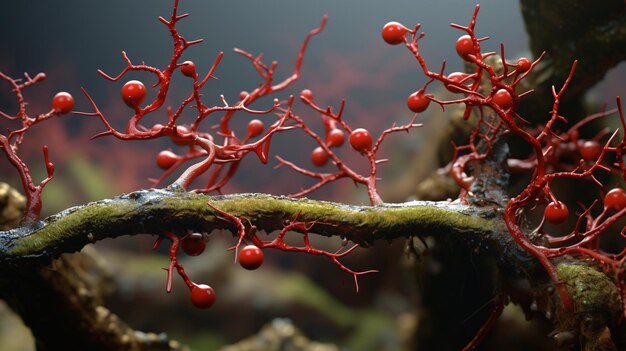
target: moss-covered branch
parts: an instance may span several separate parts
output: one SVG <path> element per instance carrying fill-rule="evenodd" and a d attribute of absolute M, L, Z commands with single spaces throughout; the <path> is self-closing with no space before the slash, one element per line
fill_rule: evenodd
<path fill-rule="evenodd" d="M 376 206 L 349 206 L 335 203 L 302 199 L 293 199 L 260 194 L 244 194 L 224 196 L 211 196 L 195 193 L 153 189 L 138 191 L 111 199 L 103 200 L 66 210 L 31 226 L 0 232 L 0 263 L 14 263 L 46 257 L 55 257 L 63 253 L 80 250 L 86 244 L 106 238 L 113 238 L 124 235 L 147 234 L 161 234 L 164 230 L 181 231 L 191 230 L 209 232 L 214 229 L 236 230 L 234 224 L 211 208 L 207 202 L 220 209 L 242 219 L 244 223 L 269 232 L 281 229 L 286 221 L 297 219 L 311 224 L 310 232 L 328 236 L 342 236 L 357 243 L 366 244 L 381 239 L 390 239 L 414 235 L 453 235 L 464 241 L 477 243 L 494 239 L 499 229 L 496 210 L 477 208 L 444 202 L 414 202 Z"/>

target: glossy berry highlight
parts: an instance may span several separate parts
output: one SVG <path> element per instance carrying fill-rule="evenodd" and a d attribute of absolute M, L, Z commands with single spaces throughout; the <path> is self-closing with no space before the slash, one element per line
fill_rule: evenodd
<path fill-rule="evenodd" d="M 558 224 L 562 223 L 566 221 L 569 215 L 569 211 L 567 206 L 561 201 L 551 202 L 545 207 L 544 213 L 545 219 L 549 222 L 553 224 Z"/>
<path fill-rule="evenodd" d="M 330 147 L 339 147 L 344 144 L 345 138 L 345 133 L 341 130 L 337 128 L 333 128 L 328 134 L 326 139 L 327 141 L 327 145 Z"/>
<path fill-rule="evenodd" d="M 239 252 L 238 259 L 239 262 L 242 267 L 248 270 L 255 270 L 260 267 L 263 263 L 264 259 L 264 255 L 261 249 L 254 245 L 247 245 Z"/>
<path fill-rule="evenodd" d="M 195 65 L 192 61 L 186 61 L 181 64 L 180 69 L 182 74 L 188 77 L 192 78 L 196 76 L 196 72 Z"/>
<path fill-rule="evenodd" d="M 55 113 L 62 114 L 66 114 L 72 111 L 74 104 L 74 100 L 72 95 L 66 92 L 58 92 L 53 98 L 51 104 L 52 108 Z"/>
<path fill-rule="evenodd" d="M 530 60 L 528 58 L 524 57 L 517 59 L 516 68 L 517 72 L 522 73 L 526 72 L 529 70 L 530 70 L 532 64 Z"/>
<path fill-rule="evenodd" d="M 498 106 L 504 110 L 506 110 L 512 107 L 513 105 L 513 99 L 510 93 L 505 89 L 500 89 L 494 94 L 493 98 L 493 102 L 497 104 Z"/>
<path fill-rule="evenodd" d="M 301 90 L 300 97 L 310 101 L 313 101 L 313 95 L 312 91 L 308 89 Z"/>
<path fill-rule="evenodd" d="M 427 95 L 420 91 L 418 91 L 413 93 L 408 97 L 407 101 L 407 105 L 410 110 L 416 113 L 420 113 L 426 110 L 430 104 L 430 100 Z"/>
<path fill-rule="evenodd" d="M 405 39 L 406 35 L 410 30 L 398 22 L 389 22 L 383 26 L 382 32 L 381 32 L 383 40 L 387 43 L 391 45 L 397 45 L 403 43 Z"/>
<path fill-rule="evenodd" d="M 215 292 L 213 288 L 207 285 L 203 284 L 198 284 L 193 286 L 190 290 L 191 296 L 191 301 L 194 306 L 201 309 L 205 309 L 209 308 L 214 304 L 216 297 Z"/>
<path fill-rule="evenodd" d="M 254 119 L 249 121 L 247 128 L 248 137 L 252 137 L 250 138 L 256 137 L 262 134 L 264 130 L 264 124 L 261 120 L 257 119 Z"/>
<path fill-rule="evenodd" d="M 121 90 L 121 96 L 123 100 L 129 107 L 134 108 L 138 108 L 141 103 L 146 99 L 147 93 L 145 85 L 141 82 L 137 80 L 131 80 L 124 84 Z"/>
<path fill-rule="evenodd" d="M 156 160 L 156 162 L 159 168 L 166 170 L 170 168 L 179 160 L 179 156 L 172 152 L 172 151 L 167 150 L 163 150 L 157 155 Z"/>
<path fill-rule="evenodd" d="M 312 151 L 311 156 L 311 162 L 316 166 L 320 167 L 324 166 L 327 162 L 329 157 L 322 147 L 317 147 Z"/>
<path fill-rule="evenodd" d="M 361 152 L 365 152 L 371 150 L 372 146 L 372 137 L 369 131 L 363 128 L 358 128 L 353 130 L 349 137 L 350 144 L 354 150 Z"/>
<path fill-rule="evenodd" d="M 604 198 L 604 207 L 618 211 L 619 211 L 626 207 L 626 191 L 621 188 L 614 188 L 607 192 Z"/>
<path fill-rule="evenodd" d="M 478 54 L 478 49 L 474 45 L 472 38 L 468 35 L 463 35 L 457 39 L 455 47 L 457 52 L 462 58 L 467 59 L 469 54 L 474 55 Z"/>
<path fill-rule="evenodd" d="M 601 153 L 603 148 L 599 142 L 591 140 L 587 140 L 579 142 L 579 148 L 578 148 L 582 158 L 587 161 L 593 161 L 597 160 Z"/>

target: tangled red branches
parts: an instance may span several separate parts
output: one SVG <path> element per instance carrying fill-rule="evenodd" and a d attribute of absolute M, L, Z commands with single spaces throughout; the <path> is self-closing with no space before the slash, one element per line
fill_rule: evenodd
<path fill-rule="evenodd" d="M 14 116 L 0 111 L 0 116 L 10 122 L 18 124 L 17 128 L 6 127 L 6 134 L 0 134 L 0 146 L 11 164 L 17 171 L 20 177 L 27 202 L 21 222 L 22 226 L 30 224 L 39 218 L 42 207 L 41 195 L 46 184 L 52 179 L 54 172 L 54 166 L 49 158 L 47 146 L 43 146 L 44 161 L 47 173 L 47 177 L 36 185 L 26 164 L 21 158 L 18 153 L 21 144 L 26 134 L 31 127 L 52 117 L 70 112 L 74 104 L 72 96 L 64 92 L 60 92 L 52 99 L 51 108 L 48 112 L 31 117 L 27 110 L 27 103 L 24 98 L 23 90 L 32 86 L 45 79 L 46 75 L 42 72 L 32 77 L 26 72 L 24 80 L 12 78 L 0 72 L 0 78 L 10 84 L 18 105 L 18 111 Z"/>
<path fill-rule="evenodd" d="M 468 26 L 450 25 L 466 33 L 457 40 L 456 49 L 460 56 L 474 68 L 470 73 L 457 72 L 445 74 L 445 61 L 439 71 L 430 71 L 420 52 L 419 43 L 425 33 L 418 33 L 420 25 L 409 29 L 395 22 L 389 23 L 383 30 L 383 38 L 390 44 L 404 43 L 417 60 L 422 71 L 429 80 L 423 87 L 409 97 L 409 107 L 416 106 L 416 97 L 435 102 L 443 108 L 447 105 L 465 104 L 464 119 L 469 121 L 473 115 L 474 128 L 467 145 L 455 147 L 455 155 L 450 167 L 451 175 L 462 189 L 459 199 L 464 202 L 471 193 L 474 180 L 469 171 L 472 163 L 489 158 L 497 141 L 507 134 L 521 138 L 533 151 L 525 160 L 508 159 L 510 172 L 531 172 L 531 180 L 521 193 L 508 201 L 504 213 L 504 220 L 511 236 L 524 249 L 535 256 L 545 268 L 553 283 L 565 308 L 572 309 L 573 303 L 566 286 L 562 283 L 554 261 L 567 255 L 575 257 L 590 257 L 612 277 L 622 293 L 626 317 L 626 283 L 625 276 L 626 248 L 617 253 L 605 252 L 600 246 L 600 236 L 611 232 L 610 227 L 626 214 L 626 193 L 619 185 L 605 195 L 606 185 L 598 179 L 599 171 L 617 175 L 626 180 L 623 156 L 626 145 L 626 126 L 619 96 L 616 109 L 587 117 L 564 132 L 559 132 L 558 127 L 568 121 L 558 113 L 560 102 L 572 78 L 577 62 L 573 63 L 570 73 L 560 89 L 552 88 L 553 105 L 545 124 L 538 128 L 531 125 L 516 112 L 518 103 L 533 90 L 520 92 L 521 82 L 532 73 L 543 54 L 534 61 L 522 57 L 514 63 L 507 62 L 502 43 L 499 58 L 495 52 L 481 52 L 481 43 L 489 38 L 478 38 L 474 29 L 479 8 L 478 4 Z M 559 200 L 551 189 L 551 184 L 566 179 L 590 182 L 598 188 L 598 196 L 590 205 L 582 206 L 574 228 L 568 233 L 561 233 L 562 226 L 549 230 L 545 225 L 546 221 L 557 224 L 568 219 L 567 205 Z M 590 140 L 580 140 L 578 130 L 592 121 L 615 113 L 619 112 L 622 130 L 620 139 L 618 130 L 601 132 Z M 461 98 L 443 101 L 425 93 L 429 85 L 438 80 L 451 92 L 465 95 Z M 542 221 L 533 230 L 527 230 L 526 225 L 531 211 L 546 206 Z M 477 343 L 476 338 L 467 346 L 471 350 Z M 485 326 L 496 322 L 492 316 Z M 498 315 L 502 307 L 495 310 Z M 598 206 L 601 200 L 605 206 Z"/>

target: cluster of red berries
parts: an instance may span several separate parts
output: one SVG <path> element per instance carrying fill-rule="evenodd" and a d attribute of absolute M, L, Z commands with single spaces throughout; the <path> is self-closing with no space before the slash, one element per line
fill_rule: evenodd
<path fill-rule="evenodd" d="M 544 208 L 544 216 L 547 221 L 553 224 L 560 224 L 566 221 L 569 216 L 569 209 L 562 201 L 552 201 Z M 605 210 L 610 210 L 619 211 L 626 208 L 626 191 L 621 188 L 614 188 L 607 192 L 604 198 L 604 204 Z"/>
<path fill-rule="evenodd" d="M 214 303 L 216 298 L 216 294 L 214 290 L 211 286 L 203 284 L 194 284 L 190 288 L 190 295 L 192 304 L 198 308 L 205 309 L 211 307 Z M 238 261 L 241 266 L 248 270 L 255 270 L 263 264 L 264 259 L 264 255 L 261 249 L 254 245 L 248 245 L 239 251 L 238 257 Z M 188 256 L 197 256 L 201 254 L 205 251 L 208 240 L 208 236 L 200 233 L 191 233 L 181 239 L 181 248 Z"/>
<path fill-rule="evenodd" d="M 368 130 L 361 128 L 357 128 L 350 133 L 349 138 L 349 142 L 352 148 L 357 151 L 363 153 L 371 150 L 373 141 L 371 134 Z M 327 131 L 325 139 L 326 146 L 329 148 L 341 147 L 345 141 L 345 133 L 340 128 L 334 127 Z M 315 166 L 322 167 L 328 162 L 329 156 L 322 146 L 318 146 L 311 152 L 311 161 Z M 313 94 L 309 89 L 305 89 L 300 93 L 301 98 L 309 101 L 313 101 Z"/>

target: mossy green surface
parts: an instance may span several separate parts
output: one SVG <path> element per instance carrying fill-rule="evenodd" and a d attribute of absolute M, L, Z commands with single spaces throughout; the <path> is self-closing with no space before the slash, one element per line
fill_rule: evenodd
<path fill-rule="evenodd" d="M 413 235 L 468 234 L 474 237 L 496 231 L 498 221 L 488 219 L 489 210 L 474 209 L 467 206 L 447 203 L 417 202 L 376 206 L 351 206 L 329 202 L 281 197 L 262 194 L 246 194 L 227 196 L 209 196 L 202 194 L 153 189 L 140 191 L 110 199 L 96 202 L 64 211 L 43 221 L 34 228 L 23 228 L 7 232 L 0 232 L 6 244 L 0 246 L 0 259 L 15 259 L 20 256 L 41 257 L 80 250 L 85 244 L 107 238 L 144 233 L 159 234 L 166 230 L 175 232 L 190 229 L 209 232 L 213 229 L 228 229 L 236 233 L 237 229 L 232 219 L 207 204 L 238 218 L 247 226 L 254 225 L 259 229 L 267 231 L 281 230 L 287 221 L 305 221 L 310 227 L 309 232 L 329 236 L 342 236 L 356 243 L 370 242 L 380 239 L 391 239 Z"/>

